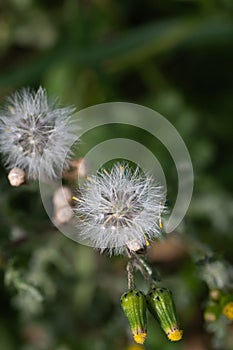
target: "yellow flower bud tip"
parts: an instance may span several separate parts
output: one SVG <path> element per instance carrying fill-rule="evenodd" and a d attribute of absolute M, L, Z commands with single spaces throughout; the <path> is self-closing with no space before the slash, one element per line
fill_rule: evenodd
<path fill-rule="evenodd" d="M 136 343 L 140 344 L 144 344 L 145 341 L 147 336 L 147 333 L 139 333 L 134 335 L 133 336 L 133 337 Z"/>
<path fill-rule="evenodd" d="M 233 320 L 233 302 L 228 302 L 230 303 L 227 303 L 223 309 L 222 313 L 228 318 L 228 319 Z"/>
<path fill-rule="evenodd" d="M 183 331 L 178 328 L 179 327 L 175 327 L 167 333 L 167 336 L 169 340 L 173 341 L 177 341 L 181 340 L 183 335 Z"/>

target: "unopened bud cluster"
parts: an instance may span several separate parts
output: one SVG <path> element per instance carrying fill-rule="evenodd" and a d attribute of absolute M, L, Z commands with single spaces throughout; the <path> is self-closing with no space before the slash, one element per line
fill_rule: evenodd
<path fill-rule="evenodd" d="M 161 279 L 159 275 L 152 277 L 152 271 L 141 252 L 134 252 L 130 254 L 130 259 L 127 265 L 128 283 L 128 289 L 121 297 L 121 306 L 128 320 L 129 324 L 134 340 L 138 344 L 144 344 L 147 336 L 147 311 L 149 311 L 159 323 L 162 329 L 166 335 L 168 340 L 173 341 L 178 341 L 182 339 L 183 332 L 180 327 L 176 312 L 176 309 L 172 293 L 167 287 L 161 285 Z M 137 288 L 135 287 L 134 278 L 134 272 L 135 268 L 140 271 L 145 281 L 149 286 L 149 291 L 145 294 Z M 159 282 L 160 286 L 157 285 Z"/>
<path fill-rule="evenodd" d="M 227 319 L 232 320 L 233 320 L 233 293 L 231 292 L 224 292 L 220 290 L 216 289 L 214 289 L 210 291 L 209 299 L 206 305 L 204 312 L 204 317 L 205 321 L 210 322 L 214 322 L 218 320 L 221 315 L 224 315 Z"/>
<path fill-rule="evenodd" d="M 72 218 L 73 217 L 73 213 L 71 205 L 72 203 L 72 194 L 71 189 L 67 186 L 62 186 L 57 189 L 54 194 L 53 198 L 54 218 L 55 223 L 59 226 L 60 225 L 68 223 Z"/>
<path fill-rule="evenodd" d="M 159 287 L 157 288 L 153 286 L 146 295 L 138 289 L 130 289 L 121 296 L 121 306 L 128 320 L 133 337 L 136 343 L 141 344 L 145 342 L 147 335 L 147 322 L 146 311 L 149 310 L 154 317 L 158 320 L 161 327 L 170 341 L 178 341 L 182 339 L 183 332 L 180 328 L 177 318 L 175 306 L 171 291 L 164 287 Z"/>

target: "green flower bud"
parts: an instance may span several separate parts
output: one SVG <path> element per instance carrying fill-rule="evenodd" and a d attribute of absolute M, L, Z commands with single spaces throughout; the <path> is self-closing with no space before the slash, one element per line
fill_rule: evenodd
<path fill-rule="evenodd" d="M 148 307 L 153 316 L 158 319 L 162 328 L 166 334 L 169 340 L 173 341 L 177 341 L 183 338 L 182 337 L 183 331 L 179 328 L 175 309 L 175 305 L 173 300 L 171 291 L 164 287 L 160 288 L 152 288 L 148 293 L 146 298 Z"/>
<path fill-rule="evenodd" d="M 146 309 L 146 300 L 144 295 L 141 291 L 134 289 L 135 290 L 130 290 L 124 293 L 121 297 L 121 305 L 124 312 L 129 322 L 130 328 L 132 332 L 135 342 L 139 344 L 143 344 L 146 338 L 147 334 L 147 330 Z"/>

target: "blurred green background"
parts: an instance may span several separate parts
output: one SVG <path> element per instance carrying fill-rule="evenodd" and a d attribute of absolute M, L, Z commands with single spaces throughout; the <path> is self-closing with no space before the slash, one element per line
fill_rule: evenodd
<path fill-rule="evenodd" d="M 150 263 L 158 268 L 167 284 L 172 288 L 185 335 L 183 341 L 177 344 L 168 342 L 156 323 L 149 316 L 149 333 L 145 349 L 212 350 L 214 345 L 223 350 L 233 350 L 232 324 L 224 326 L 227 331 L 221 339 L 206 332 L 202 314 L 208 292 L 206 282 L 199 277 L 194 261 L 209 250 L 232 264 L 233 184 L 232 180 L 233 90 L 233 4 L 232 0 L 160 0 L 156 1 L 120 0 L 0 0 L 0 101 L 4 101 L 5 96 L 24 86 L 36 88 L 40 85 L 46 88 L 50 96 L 59 96 L 64 105 L 75 104 L 78 110 L 99 103 L 117 101 L 137 103 L 154 109 L 166 117 L 178 130 L 190 151 L 195 175 L 195 185 L 193 197 L 189 210 L 181 226 L 168 240 L 152 247 L 149 256 Z M 126 290 L 125 258 L 101 256 L 90 248 L 79 245 L 65 237 L 53 227 L 44 210 L 35 183 L 16 189 L 9 186 L 5 170 L 1 165 L 0 174 L 0 232 L 1 255 L 0 334 L 0 350 L 96 350 L 137 349 L 130 346 L 132 340 L 127 330 L 127 324 L 119 304 L 120 295 Z M 102 140 L 114 136 L 135 138 L 152 150 L 161 163 L 166 175 L 168 190 L 168 206 L 172 206 L 176 198 L 177 185 L 176 169 L 166 150 L 142 131 L 127 127 L 107 129 L 101 128 L 85 138 L 80 147 L 80 155 Z M 138 285 L 145 288 L 142 280 L 138 276 Z"/>

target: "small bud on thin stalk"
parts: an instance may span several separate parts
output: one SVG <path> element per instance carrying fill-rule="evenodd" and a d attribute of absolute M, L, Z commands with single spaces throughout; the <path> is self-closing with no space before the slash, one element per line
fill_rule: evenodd
<path fill-rule="evenodd" d="M 166 334 L 169 340 L 174 341 L 178 341 L 182 339 L 183 332 L 180 328 L 178 322 L 176 314 L 175 306 L 171 291 L 164 287 L 155 288 L 154 286 L 148 293 L 146 297 L 148 307 L 153 316 L 158 319 L 162 328 Z"/>
<path fill-rule="evenodd" d="M 131 289 L 124 293 L 121 297 L 121 305 L 123 310 L 125 314 L 128 319 L 131 331 L 132 331 L 133 337 L 136 343 L 140 344 L 144 344 L 147 334 L 147 330 L 146 307 L 146 303 L 144 294 L 140 291 L 136 289 Z"/>
<path fill-rule="evenodd" d="M 54 216 L 54 220 L 58 226 L 59 225 L 60 225 L 68 223 L 72 218 L 73 217 L 73 213 L 72 209 L 69 205 L 65 205 L 65 206 L 59 208 L 55 211 Z"/>
<path fill-rule="evenodd" d="M 74 160 L 69 160 L 68 163 L 69 167 L 68 171 L 63 172 L 62 178 L 67 179 L 73 181 L 77 180 L 77 177 L 85 177 L 87 174 L 89 169 L 89 165 L 85 159 L 81 158 L 80 159 Z"/>
<path fill-rule="evenodd" d="M 25 183 L 25 172 L 21 169 L 16 167 L 12 169 L 11 170 L 8 175 L 8 179 L 11 185 L 11 186 L 18 187 L 23 184 Z"/>
<path fill-rule="evenodd" d="M 68 204 L 72 204 L 72 194 L 71 189 L 67 186 L 61 186 L 63 187 L 59 187 L 54 193 L 53 200 L 53 204 L 56 209 L 62 208 Z"/>

